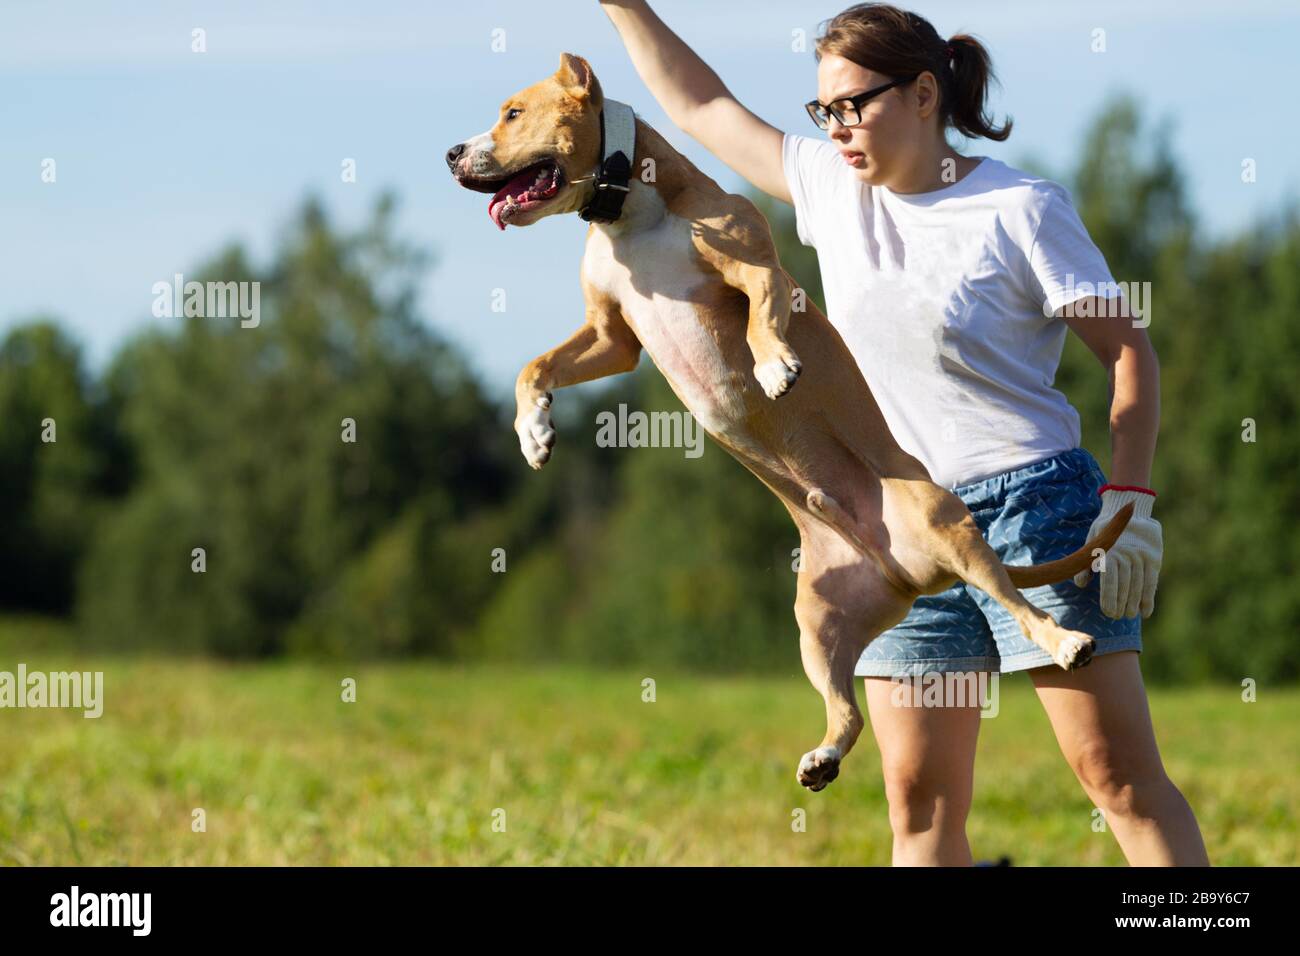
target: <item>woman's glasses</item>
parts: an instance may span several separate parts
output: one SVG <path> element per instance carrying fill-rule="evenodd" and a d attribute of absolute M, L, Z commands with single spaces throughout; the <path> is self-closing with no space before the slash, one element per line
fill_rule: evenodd
<path fill-rule="evenodd" d="M 816 100 L 808 102 L 805 107 L 813 121 L 821 130 L 829 129 L 829 116 L 833 116 L 843 127 L 853 127 L 862 123 L 861 107 L 870 99 L 890 89 L 913 80 L 918 74 L 901 78 L 853 96 L 841 98 L 829 104 L 823 104 Z"/>

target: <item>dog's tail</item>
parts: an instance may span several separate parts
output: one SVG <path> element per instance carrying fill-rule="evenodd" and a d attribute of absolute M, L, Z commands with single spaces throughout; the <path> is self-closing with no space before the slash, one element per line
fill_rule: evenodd
<path fill-rule="evenodd" d="M 1056 583 L 1066 580 L 1090 566 L 1096 549 L 1107 551 L 1111 548 L 1127 526 L 1133 511 L 1133 503 L 1121 507 L 1097 536 L 1066 557 L 1041 564 L 1028 566 L 1004 566 L 1014 586 L 1021 589 Z"/>

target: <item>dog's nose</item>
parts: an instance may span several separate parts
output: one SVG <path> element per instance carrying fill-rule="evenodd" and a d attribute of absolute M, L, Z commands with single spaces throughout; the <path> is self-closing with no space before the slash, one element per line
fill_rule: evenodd
<path fill-rule="evenodd" d="M 465 150 L 465 144 L 461 143 L 454 146 L 447 152 L 446 157 L 447 164 L 454 174 L 457 162 Z"/>

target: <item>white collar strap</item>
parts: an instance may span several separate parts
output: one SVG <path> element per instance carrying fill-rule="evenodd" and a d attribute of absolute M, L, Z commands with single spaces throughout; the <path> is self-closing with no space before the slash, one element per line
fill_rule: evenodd
<path fill-rule="evenodd" d="M 592 198 L 580 211 L 581 218 L 587 221 L 608 223 L 616 221 L 620 217 L 624 200 L 628 194 L 631 169 L 635 146 L 635 117 L 633 109 L 622 102 L 605 99 L 601 114 L 601 162 L 595 178 L 595 188 Z"/>

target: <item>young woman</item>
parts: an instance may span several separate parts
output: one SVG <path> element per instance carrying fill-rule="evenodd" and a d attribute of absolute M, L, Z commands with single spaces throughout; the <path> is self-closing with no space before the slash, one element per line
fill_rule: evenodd
<path fill-rule="evenodd" d="M 740 105 L 713 71 L 640 0 L 602 0 L 640 75 L 673 122 L 757 188 L 795 207 L 799 239 L 818 250 L 829 318 L 853 352 L 898 442 L 966 502 L 990 543 L 1006 563 L 1025 564 L 1058 558 L 1078 547 L 1125 502 L 1137 505 L 1129 527 L 1093 573 L 1026 595 L 1065 626 L 1092 634 L 1098 645 L 1091 665 L 1070 674 L 1056 667 L 987 596 L 964 585 L 918 600 L 907 619 L 869 644 L 855 671 L 865 677 L 869 717 L 881 754 L 894 840 L 894 865 L 968 865 L 973 861 L 965 833 L 980 720 L 978 707 L 892 707 L 892 678 L 944 673 L 1028 671 L 1068 762 L 1132 865 L 1208 865 L 1193 811 L 1163 770 L 1138 663 L 1141 618 L 1151 614 L 1162 551 L 1160 527 L 1151 514 L 1150 474 L 1159 418 L 1158 363 L 1143 328 L 1136 326 L 1063 187 L 985 157 L 960 155 L 947 143 L 946 130 L 1004 141 L 1011 127 L 994 128 L 983 110 L 991 68 L 986 50 L 971 36 L 940 37 L 928 20 L 886 4 L 859 4 L 829 20 L 816 44 L 818 97 L 806 109 L 828 138 L 782 133 Z M 1051 387 L 1068 328 L 1080 336 L 1105 368 L 1111 383 L 1112 483 L 1106 483 L 1096 459 L 1080 446 L 1079 417 L 1064 395 Z"/>

